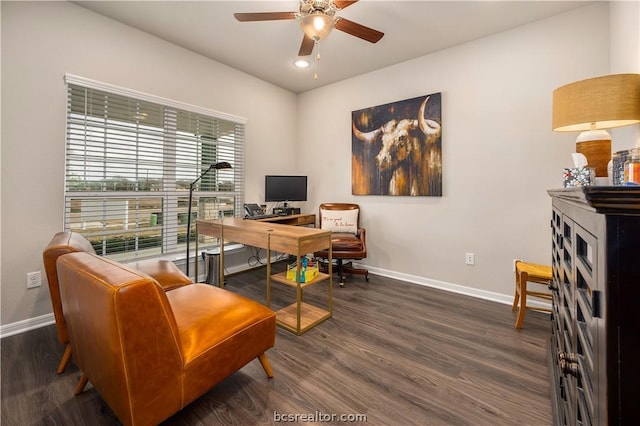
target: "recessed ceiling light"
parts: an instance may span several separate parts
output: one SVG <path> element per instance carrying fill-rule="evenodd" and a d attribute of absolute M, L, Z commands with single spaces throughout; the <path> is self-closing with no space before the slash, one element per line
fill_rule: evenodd
<path fill-rule="evenodd" d="M 311 65 L 310 64 L 307 60 L 301 59 L 296 59 L 293 63 L 295 67 L 300 68 L 307 68 Z"/>

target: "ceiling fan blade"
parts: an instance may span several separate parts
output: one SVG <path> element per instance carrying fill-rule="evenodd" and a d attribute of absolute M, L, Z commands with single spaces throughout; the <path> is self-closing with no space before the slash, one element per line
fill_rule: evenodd
<path fill-rule="evenodd" d="M 378 42 L 385 34 L 373 29 L 354 22 L 344 18 L 338 18 L 335 24 L 335 28 L 339 30 L 360 38 L 369 42 L 374 43 Z"/>
<path fill-rule="evenodd" d="M 347 0 L 334 0 L 333 2 L 337 9 L 341 10 L 357 2 L 358 0 L 349 1 Z"/>
<path fill-rule="evenodd" d="M 303 38 L 301 46 L 299 51 L 298 56 L 307 56 L 311 54 L 313 50 L 315 44 L 314 40 L 304 35 Z"/>
<path fill-rule="evenodd" d="M 284 20 L 296 19 L 298 14 L 295 12 L 259 12 L 257 13 L 234 13 L 234 17 L 240 22 L 257 21 Z"/>

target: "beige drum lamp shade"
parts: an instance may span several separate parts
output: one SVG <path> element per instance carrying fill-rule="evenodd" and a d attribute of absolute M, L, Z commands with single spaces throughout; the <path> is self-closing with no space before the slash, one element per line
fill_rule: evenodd
<path fill-rule="evenodd" d="M 596 176 L 601 177 L 607 176 L 607 165 L 611 157 L 611 137 L 605 129 L 625 126 L 640 123 L 640 74 L 615 74 L 583 80 L 562 86 L 553 92 L 553 106 L 552 129 L 556 131 L 579 131 L 584 132 L 577 138 L 576 151 L 584 154 L 590 166 L 596 168 Z"/>

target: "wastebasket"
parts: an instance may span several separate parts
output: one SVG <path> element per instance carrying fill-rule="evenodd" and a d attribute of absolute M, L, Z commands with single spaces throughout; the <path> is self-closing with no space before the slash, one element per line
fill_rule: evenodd
<path fill-rule="evenodd" d="M 205 250 L 201 254 L 204 262 L 205 272 L 206 274 L 205 283 L 219 286 L 219 270 L 220 252 L 218 248 L 215 249 Z"/>

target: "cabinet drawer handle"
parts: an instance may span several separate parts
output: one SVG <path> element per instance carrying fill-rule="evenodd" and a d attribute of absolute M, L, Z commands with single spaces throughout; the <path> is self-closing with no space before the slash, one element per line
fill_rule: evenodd
<path fill-rule="evenodd" d="M 575 376 L 573 377 L 579 378 L 580 376 L 579 368 L 577 363 L 569 362 L 565 360 L 561 360 L 559 364 L 560 370 L 563 374 L 568 375 Z"/>
<path fill-rule="evenodd" d="M 580 375 L 578 362 L 578 358 L 576 354 L 564 352 L 560 352 L 558 355 L 559 362 L 558 364 L 561 372 L 566 375 L 570 375 L 579 378 Z"/>
<path fill-rule="evenodd" d="M 577 354 L 564 352 L 560 352 L 559 354 L 558 352 L 558 359 L 559 361 L 563 361 L 563 360 L 570 363 L 577 363 L 578 359 Z"/>

